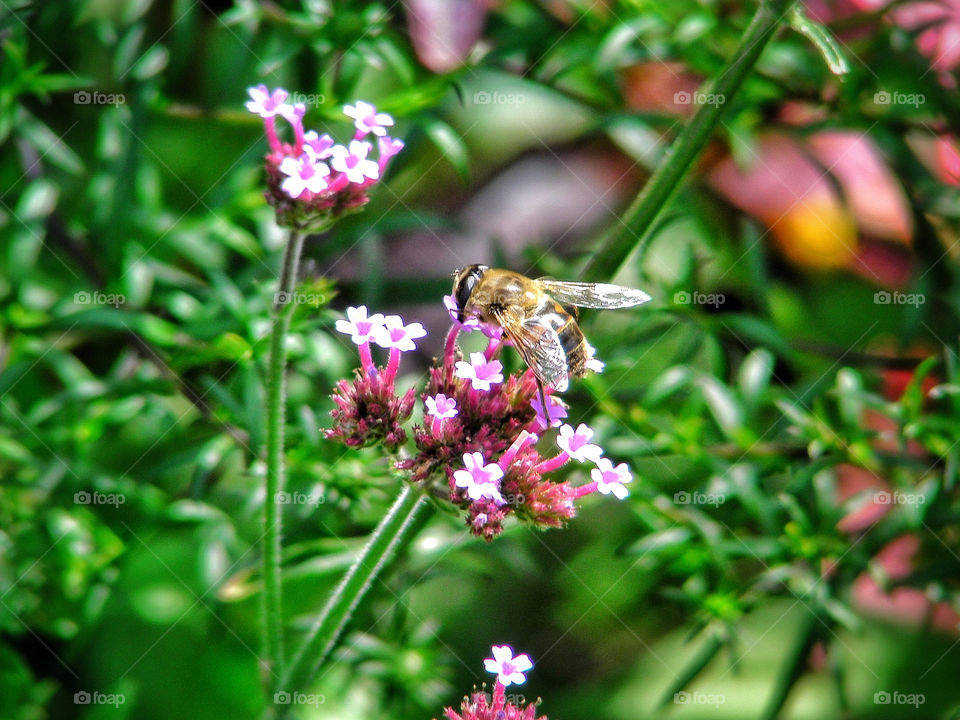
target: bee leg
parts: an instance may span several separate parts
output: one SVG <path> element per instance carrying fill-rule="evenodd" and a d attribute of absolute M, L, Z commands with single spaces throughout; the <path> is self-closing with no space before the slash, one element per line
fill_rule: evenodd
<path fill-rule="evenodd" d="M 551 428 L 551 418 L 549 414 L 549 407 L 547 401 L 547 396 L 545 391 L 545 387 L 540 379 L 538 377 L 536 380 L 540 392 L 543 412 L 546 426 L 545 430 Z"/>

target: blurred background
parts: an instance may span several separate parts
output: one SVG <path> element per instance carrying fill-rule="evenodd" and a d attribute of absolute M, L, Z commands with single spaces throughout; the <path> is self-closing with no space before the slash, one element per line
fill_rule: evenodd
<path fill-rule="evenodd" d="M 454 268 L 477 262 L 571 280 L 621 217 L 686 121 L 704 103 L 724 103 L 727 113 L 678 194 L 611 281 L 648 290 L 655 302 L 635 310 L 582 314 L 582 327 L 608 369 L 570 387 L 570 422 L 591 424 L 610 456 L 629 462 L 635 477 L 627 503 L 589 497 L 569 528 L 541 533 L 514 525 L 491 545 L 470 536 L 457 516 L 438 512 L 373 591 L 312 690 L 325 701 L 295 708 L 300 718 L 433 718 L 489 677 L 481 668 L 492 644 L 509 643 L 537 663 L 520 691 L 550 718 L 959 718 L 960 531 L 957 354 L 960 313 L 960 155 L 958 151 L 960 8 L 955 1 L 811 0 L 799 5 L 812 24 L 837 38 L 839 60 L 785 24 L 736 98 L 711 97 L 701 84 L 724 68 L 756 5 L 734 0 L 408 0 L 400 2 L 5 1 L 0 14 L 0 718 L 257 718 L 265 708 L 258 669 L 265 341 L 284 239 L 264 198 L 262 123 L 243 108 L 249 85 L 283 86 L 308 107 L 305 125 L 348 139 L 341 107 L 362 98 L 397 118 L 393 134 L 407 143 L 366 210 L 307 240 L 301 290 L 321 299 L 296 310 L 289 344 L 288 489 L 315 500 L 285 507 L 284 579 L 291 645 L 308 626 L 400 487 L 382 455 L 326 442 L 332 386 L 357 366 L 356 348 L 331 328 L 347 306 L 361 303 L 427 326 L 418 360 L 403 362 L 403 384 L 421 384 L 450 324 L 442 304 Z"/>

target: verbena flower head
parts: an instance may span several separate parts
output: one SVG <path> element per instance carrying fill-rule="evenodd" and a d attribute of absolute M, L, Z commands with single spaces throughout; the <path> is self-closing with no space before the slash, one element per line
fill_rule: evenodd
<path fill-rule="evenodd" d="M 444 715 L 447 720 L 547 720 L 546 716 L 536 717 L 536 709 L 540 699 L 533 703 L 526 703 L 522 695 L 518 700 L 511 696 L 509 702 L 504 689 L 512 684 L 522 684 L 526 681 L 525 673 L 532 669 L 533 664 L 527 654 L 513 655 L 512 649 L 508 644 L 492 647 L 493 657 L 484 659 L 485 670 L 497 676 L 492 695 L 474 688 L 474 692 L 468 697 L 464 697 L 458 713 L 450 707 L 444 708 Z"/>
<path fill-rule="evenodd" d="M 357 210 L 369 201 L 368 189 L 382 178 L 390 159 L 403 149 L 403 141 L 386 136 L 386 129 L 395 123 L 387 113 L 377 113 L 373 106 L 363 102 L 344 107 L 344 114 L 355 122 L 356 134 L 346 145 L 339 144 L 328 134 L 320 135 L 314 130 L 305 131 L 302 121 L 307 109 L 304 104 L 289 104 L 287 91 L 281 88 L 270 91 L 264 84 L 247 89 L 251 99 L 245 104 L 248 110 L 262 118 L 270 150 L 265 159 L 268 181 L 267 200 L 276 210 L 278 224 L 302 230 L 317 231 L 327 228 L 340 216 Z M 290 124 L 293 135 L 293 142 L 281 142 L 276 125 L 277 116 Z M 375 145 L 362 139 L 370 133 L 378 139 Z"/>
<path fill-rule="evenodd" d="M 540 391 L 533 370 L 525 369 L 506 375 L 497 357 L 506 343 L 492 336 L 484 352 L 472 352 L 469 362 L 463 360 L 456 342 L 462 327 L 455 323 L 448 334 L 442 359 L 429 370 L 429 380 L 420 395 L 423 406 L 423 424 L 412 428 L 417 451 L 398 461 L 395 467 L 409 473 L 409 479 L 428 493 L 461 509 L 469 531 L 490 541 L 501 533 L 508 517 L 542 528 L 560 527 L 577 515 L 577 500 L 591 493 L 625 497 L 624 483 L 632 479 L 625 464 L 614 467 L 594 441 L 594 431 L 582 423 L 575 428 L 561 423 L 567 412 L 563 402 L 547 391 L 550 428 L 543 414 Z M 393 387 L 402 353 L 416 349 L 416 341 L 427 333 L 420 323 L 405 323 L 399 316 L 371 313 L 363 306 L 346 309 L 347 317 L 335 325 L 359 347 L 360 365 L 353 382 L 340 381 L 334 394 L 336 425 L 325 434 L 354 447 L 381 442 L 390 450 L 396 450 L 405 437 L 401 424 L 411 415 L 413 402 L 412 389 L 400 398 Z M 549 475 L 574 460 L 599 466 L 602 472 L 585 485 L 552 479 Z M 374 364 L 372 345 L 390 350 L 386 368 Z M 542 457 L 540 448 L 556 443 L 555 453 Z"/>
<path fill-rule="evenodd" d="M 361 364 L 352 383 L 340 380 L 332 397 L 337 407 L 331 413 L 335 422 L 334 427 L 324 433 L 327 438 L 338 440 L 351 447 L 361 447 L 382 442 L 388 450 L 395 450 L 406 441 L 406 433 L 402 426 L 411 416 L 415 400 L 415 392 L 412 387 L 400 398 L 394 388 L 401 352 L 416 349 L 412 339 L 422 337 L 427 333 L 418 322 L 406 326 L 398 315 L 385 316 L 379 313 L 369 314 L 365 306 L 347 308 L 347 319 L 338 320 L 334 325 L 338 331 L 349 336 L 360 349 Z M 374 342 L 391 350 L 387 367 L 378 369 L 373 363 L 370 345 Z"/>

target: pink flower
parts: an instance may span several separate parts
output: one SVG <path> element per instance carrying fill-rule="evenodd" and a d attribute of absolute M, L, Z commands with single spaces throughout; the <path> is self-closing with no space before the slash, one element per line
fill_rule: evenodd
<path fill-rule="evenodd" d="M 455 486 L 466 489 L 468 497 L 472 500 L 487 498 L 494 500 L 498 504 L 506 504 L 505 500 L 501 495 L 498 487 L 499 481 L 503 476 L 503 471 L 497 463 L 484 464 L 483 453 L 477 452 L 463 454 L 465 469 L 454 471 Z"/>
<path fill-rule="evenodd" d="M 245 107 L 251 112 L 265 119 L 271 118 L 279 114 L 283 116 L 292 110 L 292 106 L 285 102 L 289 92 L 279 87 L 271 93 L 264 84 L 254 87 L 248 88 L 248 92 L 252 100 L 245 103 Z"/>
<path fill-rule="evenodd" d="M 316 161 L 308 153 L 297 158 L 285 157 L 280 164 L 279 169 L 281 173 L 289 176 L 281 182 L 281 187 L 291 198 L 298 198 L 306 191 L 317 195 L 327 189 L 328 185 L 327 178 L 330 174 L 330 170 L 325 163 Z"/>
<path fill-rule="evenodd" d="M 402 425 L 410 418 L 416 399 L 415 391 L 412 387 L 402 396 L 396 396 L 393 381 L 384 373 L 364 372 L 356 371 L 353 383 L 345 379 L 339 381 L 332 396 L 336 407 L 330 412 L 334 422 L 333 427 L 323 432 L 326 438 L 339 441 L 350 447 L 363 447 L 382 443 L 388 450 L 394 451 L 406 442 L 406 433 Z"/>
<path fill-rule="evenodd" d="M 321 136 L 314 130 L 309 130 L 304 135 L 304 147 L 307 153 L 311 154 L 316 159 L 325 159 L 331 157 L 332 153 L 331 150 L 335 143 L 333 139 L 328 133 Z"/>
<path fill-rule="evenodd" d="M 363 136 L 372 131 L 376 136 L 384 136 L 386 132 L 385 127 L 394 125 L 394 119 L 387 113 L 377 113 L 374 105 L 358 100 L 355 106 L 346 105 L 343 110 L 344 114 L 354 119 L 356 128 Z"/>
<path fill-rule="evenodd" d="M 463 332 L 471 332 L 479 328 L 480 322 L 476 316 L 467 316 L 462 324 L 458 319 L 459 308 L 456 301 L 452 295 L 444 295 L 443 301 L 454 327 Z"/>
<path fill-rule="evenodd" d="M 456 406 L 457 404 L 455 398 L 449 398 L 441 392 L 434 396 L 426 397 L 425 403 L 428 413 L 436 418 L 443 419 L 454 418 L 458 413 Z"/>
<path fill-rule="evenodd" d="M 351 183 L 360 184 L 364 183 L 366 179 L 375 180 L 379 178 L 379 168 L 376 162 L 367 159 L 367 155 L 371 149 L 370 143 L 357 140 L 352 140 L 348 148 L 338 144 L 331 148 L 331 166 L 336 170 L 343 173 Z"/>
<path fill-rule="evenodd" d="M 286 104 L 278 109 L 278 113 L 292 125 L 296 128 L 299 127 L 302 132 L 302 120 L 306 113 L 306 105 L 303 103 L 297 103 L 292 105 Z"/>
<path fill-rule="evenodd" d="M 470 380 L 472 388 L 476 390 L 489 391 L 492 383 L 502 383 L 504 379 L 502 372 L 503 366 L 498 360 L 487 362 L 483 353 L 475 352 L 470 354 L 470 362 L 460 361 L 456 362 L 456 376 L 462 379 Z"/>
<path fill-rule="evenodd" d="M 514 684 L 523 684 L 526 680 L 524 673 L 532 669 L 533 664 L 527 654 L 522 654 L 514 657 L 512 649 L 509 645 L 491 647 L 494 658 L 486 658 L 483 665 L 487 671 L 498 675 L 497 682 L 504 687 Z"/>
<path fill-rule="evenodd" d="M 378 149 L 380 161 L 383 163 L 400 152 L 405 146 L 404 142 L 398 139 L 387 137 L 382 137 L 378 139 Z"/>
<path fill-rule="evenodd" d="M 378 168 L 381 178 L 384 173 L 390 159 L 401 151 L 406 146 L 401 140 L 388 137 L 378 138 L 378 150 L 379 154 L 378 163 Z"/>
<path fill-rule="evenodd" d="M 351 335 L 351 339 L 355 344 L 360 345 L 367 343 L 374 339 L 384 326 L 385 322 L 384 315 L 377 313 L 368 317 L 368 309 L 364 306 L 350 307 L 346 310 L 348 320 L 337 320 L 335 326 L 338 331 L 345 334 Z"/>
<path fill-rule="evenodd" d="M 415 339 L 426 336 L 426 331 L 421 323 L 412 323 L 405 326 L 401 317 L 396 315 L 385 316 L 383 323 L 375 334 L 374 341 L 378 345 L 387 349 L 396 348 L 402 352 L 412 351 L 416 349 Z"/>
<path fill-rule="evenodd" d="M 581 423 L 575 431 L 570 425 L 563 425 L 557 438 L 557 444 L 569 457 L 582 463 L 587 460 L 597 463 L 601 458 L 602 450 L 598 445 L 588 442 L 593 438 L 594 431 L 585 424 Z"/>
<path fill-rule="evenodd" d="M 585 363 L 585 368 L 597 373 L 602 373 L 606 364 L 595 357 L 596 349 L 585 340 L 584 343 L 587 353 L 587 359 Z"/>
<path fill-rule="evenodd" d="M 626 463 L 621 463 L 615 467 L 608 458 L 600 458 L 597 462 L 597 467 L 591 470 L 591 477 L 596 483 L 596 490 L 605 495 L 612 493 L 616 498 L 621 500 L 628 496 L 628 492 L 624 485 L 632 480 L 632 476 Z"/>
<path fill-rule="evenodd" d="M 548 427 L 559 427 L 562 423 L 562 419 L 567 417 L 567 409 L 563 401 L 553 395 L 547 395 L 547 403 L 550 422 L 548 423 L 543 411 L 543 403 L 539 394 L 531 400 L 531 405 L 536 413 L 536 419 L 539 429 L 544 430 Z"/>
<path fill-rule="evenodd" d="M 931 59 L 931 65 L 935 70 L 949 72 L 960 66 L 960 0 L 937 0 L 908 3 L 895 8 L 889 13 L 896 23 L 909 30 L 920 30 L 915 41 L 919 52 Z"/>

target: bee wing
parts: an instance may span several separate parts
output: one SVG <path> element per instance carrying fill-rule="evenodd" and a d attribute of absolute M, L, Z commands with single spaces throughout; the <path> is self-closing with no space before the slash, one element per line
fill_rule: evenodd
<path fill-rule="evenodd" d="M 558 333 L 551 327 L 536 317 L 527 319 L 522 322 L 518 322 L 506 313 L 497 313 L 497 319 L 506 335 L 541 382 L 554 388 L 559 392 L 566 391 L 568 384 L 568 367 L 565 352 Z"/>
<path fill-rule="evenodd" d="M 611 284 L 601 283 L 571 282 L 559 281 L 549 278 L 541 278 L 536 281 L 549 295 L 562 304 L 589 308 L 608 309 L 622 308 L 638 305 L 650 301 L 650 296 L 641 290 Z"/>

